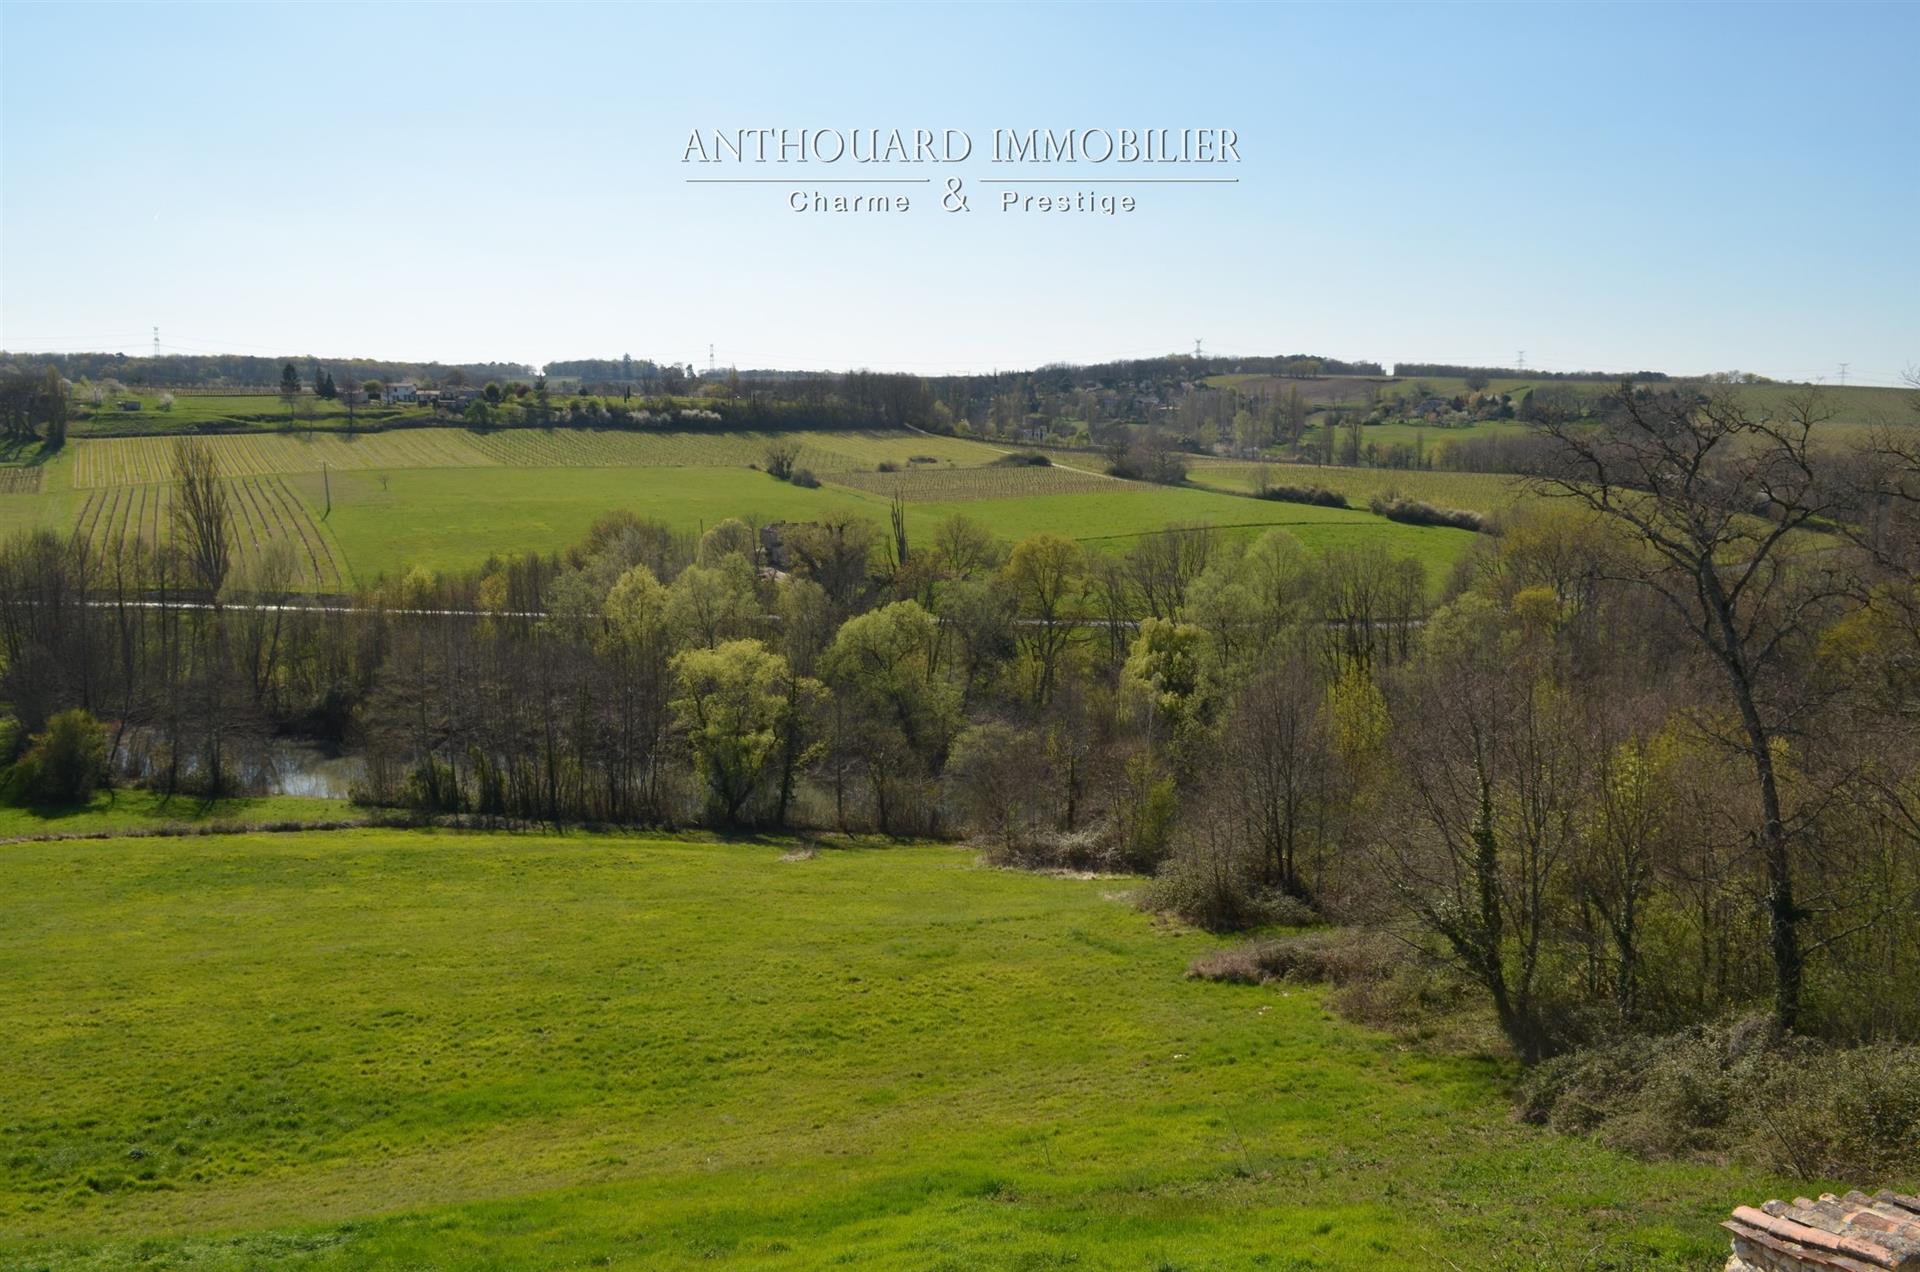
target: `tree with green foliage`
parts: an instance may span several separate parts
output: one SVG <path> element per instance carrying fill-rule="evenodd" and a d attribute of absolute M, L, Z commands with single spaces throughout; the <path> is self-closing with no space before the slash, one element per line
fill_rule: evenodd
<path fill-rule="evenodd" d="M 721 556 L 716 565 L 693 565 L 680 572 L 669 588 L 668 616 L 684 639 L 709 648 L 750 635 L 761 613 L 754 566 L 741 555 L 732 553 Z"/>
<path fill-rule="evenodd" d="M 31 441 L 44 425 L 48 449 L 58 449 L 65 441 L 70 395 L 69 386 L 54 366 L 49 365 L 39 370 L 11 370 L 0 376 L 0 432 L 10 441 Z"/>
<path fill-rule="evenodd" d="M 300 381 L 297 369 L 292 362 L 286 362 L 281 370 L 279 388 L 279 394 L 287 410 L 291 423 L 295 404 L 300 394 Z"/>
<path fill-rule="evenodd" d="M 735 827 L 776 770 L 786 736 L 816 710 L 824 692 L 815 680 L 793 679 L 786 659 L 754 639 L 729 641 L 714 648 L 683 651 L 671 661 L 678 694 L 671 705 L 706 792 L 710 814 L 720 826 Z"/>
<path fill-rule="evenodd" d="M 1043 533 L 1027 538 L 1016 545 L 1000 575 L 1014 598 L 1022 621 L 1016 638 L 1026 664 L 1028 694 L 1034 704 L 1043 705 L 1053 696 L 1079 617 L 1085 558 L 1078 544 L 1057 534 Z"/>
<path fill-rule="evenodd" d="M 108 778 L 106 736 L 102 727 L 87 710 L 76 708 L 53 715 L 44 731 L 33 736 L 25 755 L 13 770 L 9 784 L 20 802 L 44 806 L 84 805 Z"/>
<path fill-rule="evenodd" d="M 931 819 L 931 796 L 924 783 L 941 765 L 958 724 L 959 690 L 941 657 L 942 639 L 938 621 L 915 601 L 897 601 L 844 622 L 823 659 L 823 669 L 855 724 L 842 743 L 864 766 L 881 830 L 926 829 Z"/>

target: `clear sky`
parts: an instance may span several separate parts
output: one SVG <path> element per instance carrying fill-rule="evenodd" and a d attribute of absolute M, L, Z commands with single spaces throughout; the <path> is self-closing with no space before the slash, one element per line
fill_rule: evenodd
<path fill-rule="evenodd" d="M 959 371 L 1148 355 L 1184 349 L 1503 364 L 1690 372 L 1738 368 L 1785 376 L 1890 382 L 1920 358 L 1920 104 L 1914 85 L 1920 9 L 1912 6 L 910 7 L 6 6 L 0 24 L 0 347 L 148 351 L 155 323 L 165 350 L 532 362 L 620 354 L 705 364 L 709 342 L 723 365 Z M 891 172 L 936 178 L 931 186 L 819 187 L 833 193 L 908 192 L 907 215 L 799 215 L 784 208 L 791 185 L 693 185 L 680 158 L 693 128 L 966 128 L 983 150 L 994 128 L 1234 128 L 1240 141 L 1239 184 L 1056 188 L 1135 194 L 1141 207 L 1125 217 L 999 213 L 990 163 Z M 947 176 L 964 179 L 972 212 L 944 215 L 937 206 Z M 847 167 L 777 170 L 846 177 Z"/>

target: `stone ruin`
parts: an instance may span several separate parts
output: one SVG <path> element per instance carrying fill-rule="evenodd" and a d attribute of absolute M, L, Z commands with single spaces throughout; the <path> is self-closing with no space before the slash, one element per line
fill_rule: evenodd
<path fill-rule="evenodd" d="M 1825 1193 L 1815 1202 L 1802 1197 L 1792 1202 L 1768 1201 L 1760 1208 L 1740 1206 L 1723 1225 L 1732 1233 L 1732 1253 L 1725 1272 L 1920 1272 L 1920 1197 L 1883 1191 L 1872 1196 L 1854 1190 L 1840 1197 Z"/>

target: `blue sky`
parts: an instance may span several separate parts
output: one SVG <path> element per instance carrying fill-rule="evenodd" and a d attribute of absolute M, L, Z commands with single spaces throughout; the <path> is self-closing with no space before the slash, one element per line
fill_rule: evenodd
<path fill-rule="evenodd" d="M 757 7 L 7 6 L 0 24 L 0 347 L 148 349 L 154 323 L 166 349 L 524 361 L 618 355 L 751 366 L 879 367 L 931 373 L 1146 355 L 1182 349 L 1489 363 L 1690 372 L 1741 367 L 1784 376 L 1891 381 L 1920 358 L 1920 102 L 1911 88 L 1920 14 L 1916 6 Z M 1241 141 L 1236 185 L 1139 187 L 1130 217 L 1003 214 L 982 183 L 1006 175 L 977 160 L 908 191 L 918 206 L 898 217 L 799 214 L 784 209 L 788 186 L 688 186 L 680 157 L 691 128 L 967 128 L 983 149 L 994 127 L 1235 128 Z M 973 212 L 939 213 L 940 180 L 965 179 Z"/>

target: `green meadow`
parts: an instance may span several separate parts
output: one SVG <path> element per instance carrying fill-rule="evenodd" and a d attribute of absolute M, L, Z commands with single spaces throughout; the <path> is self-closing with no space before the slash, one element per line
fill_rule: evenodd
<path fill-rule="evenodd" d="M 623 507 L 694 532 L 730 516 L 758 524 L 852 514 L 885 524 L 890 500 L 876 493 L 831 483 L 811 491 L 779 482 L 758 471 L 730 468 L 415 470 L 334 478 L 333 514 L 326 522 L 362 582 L 419 565 L 438 570 L 477 566 L 490 552 L 553 551 L 580 540 L 597 515 Z M 1117 548 L 1172 524 L 1210 524 L 1234 534 L 1284 528 L 1313 548 L 1377 539 L 1395 551 L 1418 556 L 1435 572 L 1451 564 L 1473 539 L 1466 531 L 1397 525 L 1363 510 L 1333 510 L 1257 501 L 1210 491 L 1114 482 L 1110 490 L 1004 498 L 911 502 L 905 505 L 909 534 L 927 542 L 940 522 L 957 513 L 973 518 L 1007 540 L 1047 531 L 1085 542 L 1089 548 Z M 317 497 L 318 479 L 306 476 L 297 482 L 311 508 Z"/>
<path fill-rule="evenodd" d="M 11 844 L 0 905 L 1 1266 L 12 1269 L 694 1268 L 1617 1269 L 1718 1267 L 1727 1208 L 1789 1185 L 1742 1170 L 1637 1161 L 1511 1120 L 1502 1061 L 1437 1057 L 1333 1017 L 1318 991 L 1185 980 L 1188 961 L 1217 942 L 1138 912 L 1128 879 L 1052 877 L 992 869 L 953 846 L 825 847 L 812 857 L 776 843 L 367 831 Z"/>

